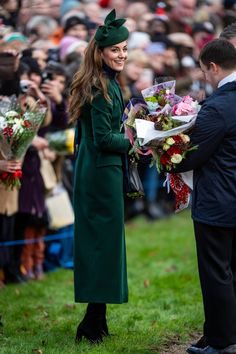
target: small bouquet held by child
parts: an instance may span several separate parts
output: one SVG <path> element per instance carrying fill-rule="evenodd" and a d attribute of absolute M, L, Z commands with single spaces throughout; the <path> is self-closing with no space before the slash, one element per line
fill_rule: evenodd
<path fill-rule="evenodd" d="M 0 100 L 0 150 L 4 159 L 9 160 L 19 160 L 23 158 L 26 151 L 36 134 L 46 114 L 46 107 L 40 107 L 37 101 L 34 106 L 30 108 L 28 107 L 24 110 L 18 105 L 15 97 L 11 97 L 10 99 L 4 99 Z M 20 188 L 20 179 L 22 176 L 22 170 L 18 170 L 13 173 L 5 172 L 0 173 L 0 182 L 4 184 L 6 189 Z"/>
<path fill-rule="evenodd" d="M 131 151 L 139 154 L 152 155 L 152 161 L 151 165 L 155 164 L 159 172 L 164 171 L 171 171 L 172 173 L 167 175 L 168 182 L 175 194 L 176 200 L 176 212 L 185 208 L 189 202 L 191 183 L 188 182 L 190 174 L 178 174 L 173 172 L 175 168 L 186 156 L 189 153 L 198 147 L 192 145 L 188 132 L 194 125 L 200 107 L 197 101 L 193 100 L 190 96 L 181 97 L 175 94 L 175 81 L 167 81 L 148 88 L 142 91 L 143 99 L 131 99 L 126 109 L 123 117 L 126 135 L 128 136 L 133 147 Z"/>

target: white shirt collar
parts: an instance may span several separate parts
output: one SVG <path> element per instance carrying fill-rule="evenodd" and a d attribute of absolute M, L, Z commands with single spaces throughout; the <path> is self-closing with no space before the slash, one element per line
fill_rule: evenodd
<path fill-rule="evenodd" d="M 236 81 L 236 71 L 234 71 L 234 72 L 227 76 L 222 79 L 218 84 L 218 88 L 229 82 Z"/>

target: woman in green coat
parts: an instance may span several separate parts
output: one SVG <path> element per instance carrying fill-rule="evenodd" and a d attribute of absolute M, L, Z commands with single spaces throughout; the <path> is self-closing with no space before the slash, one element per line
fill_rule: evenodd
<path fill-rule="evenodd" d="M 120 123 L 124 108 L 121 91 L 116 79 L 117 74 L 122 71 L 127 55 L 127 49 L 128 29 L 123 26 L 125 19 L 115 19 L 115 9 L 106 17 L 104 25 L 98 28 L 86 51 L 84 61 L 72 84 L 70 110 L 72 121 L 80 120 L 81 132 L 75 170 L 74 202 L 75 216 L 74 263 L 75 302 L 88 303 L 87 310 L 84 318 L 77 328 L 76 338 L 78 342 L 84 337 L 95 343 L 102 341 L 103 336 L 108 334 L 106 319 L 106 303 L 120 304 L 128 301 L 128 295 L 124 222 L 123 176 L 122 167 L 122 155 L 128 151 L 130 143 L 120 132 Z"/>

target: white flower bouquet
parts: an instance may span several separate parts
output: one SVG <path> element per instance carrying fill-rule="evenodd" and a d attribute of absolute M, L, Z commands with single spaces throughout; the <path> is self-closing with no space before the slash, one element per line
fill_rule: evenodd
<path fill-rule="evenodd" d="M 22 159 L 26 151 L 36 134 L 46 114 L 46 108 L 41 106 L 36 102 L 34 106 L 23 111 L 17 103 L 16 97 L 10 99 L 2 100 L 0 102 L 0 150 L 3 157 L 7 160 L 18 160 Z M 4 172 L 0 173 L 0 180 L 6 187 L 12 189 L 20 186 L 20 179 L 23 171 L 19 170 L 14 173 Z"/>

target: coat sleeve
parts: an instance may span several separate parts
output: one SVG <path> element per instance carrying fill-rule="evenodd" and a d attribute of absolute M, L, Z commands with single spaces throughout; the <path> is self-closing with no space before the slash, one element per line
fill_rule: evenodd
<path fill-rule="evenodd" d="M 124 134 L 118 132 L 118 133 L 113 132 L 111 123 L 112 119 L 113 103 L 107 102 L 105 98 L 101 94 L 97 94 L 93 100 L 92 105 L 91 112 L 93 132 L 94 139 L 95 145 L 99 150 L 104 151 L 108 151 L 122 153 L 128 150 L 130 145 L 129 140 L 124 137 Z"/>
<path fill-rule="evenodd" d="M 196 120 L 196 123 L 192 132 L 190 135 L 191 141 L 193 146 L 197 146 L 196 150 L 190 152 L 187 156 L 172 172 L 184 172 L 190 170 L 197 169 L 206 163 L 218 148 L 220 143 L 224 137 L 225 133 L 225 123 L 223 115 L 215 109 L 212 105 L 211 107 L 203 107 L 200 111 Z"/>

